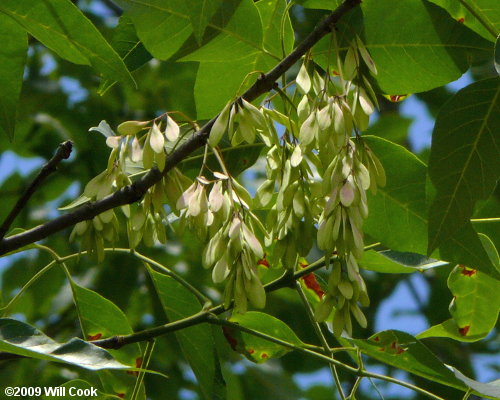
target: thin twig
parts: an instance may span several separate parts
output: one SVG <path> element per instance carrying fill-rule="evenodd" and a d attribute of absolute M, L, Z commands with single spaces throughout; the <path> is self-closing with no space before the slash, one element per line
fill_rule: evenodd
<path fill-rule="evenodd" d="M 64 159 L 69 158 L 72 150 L 72 141 L 65 141 L 59 145 L 55 155 L 43 166 L 38 174 L 18 200 L 0 227 L 0 239 L 4 238 L 12 223 L 25 206 L 31 197 L 47 177 L 56 170 L 59 163 Z"/>
<path fill-rule="evenodd" d="M 192 153 L 206 144 L 212 127 L 217 117 L 217 115 L 168 156 L 163 171 L 153 168 L 139 180 L 98 201 L 86 204 L 72 212 L 59 217 L 22 233 L 3 239 L 0 243 L 0 256 L 29 244 L 45 238 L 57 232 L 72 226 L 81 221 L 89 220 L 103 212 L 113 208 L 138 201 L 142 198 L 149 188 L 158 182 L 172 169 Z M 314 29 L 295 49 L 269 72 L 260 76 L 256 81 L 242 96 L 248 101 L 252 101 L 275 87 L 275 81 L 288 70 L 322 38 L 331 32 L 337 22 L 348 12 L 361 3 L 361 0 L 346 0 Z"/>
<path fill-rule="evenodd" d="M 313 310 L 299 282 L 295 280 L 295 287 L 305 307 L 305 308 L 315 332 L 321 343 L 325 352 L 333 359 L 333 355 L 330 351 L 330 347 L 328 342 L 325 336 L 322 331 L 319 323 L 315 319 Z M 342 400 L 347 400 L 343 390 L 336 366 L 330 362 L 330 367 L 333 379 L 337 387 L 337 390 Z"/>

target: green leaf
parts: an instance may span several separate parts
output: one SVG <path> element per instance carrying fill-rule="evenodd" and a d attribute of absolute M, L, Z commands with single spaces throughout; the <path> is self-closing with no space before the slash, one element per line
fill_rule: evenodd
<path fill-rule="evenodd" d="M 427 347 L 414 337 L 404 332 L 393 330 L 389 330 L 374 334 L 368 339 L 355 339 L 349 340 L 355 345 L 359 347 L 362 353 L 387 364 L 438 383 L 466 391 L 466 386 L 459 380 L 454 375 Z"/>
<path fill-rule="evenodd" d="M 195 95 L 198 118 L 210 118 L 217 114 L 229 100 L 242 93 L 255 78 L 249 75 L 256 71 L 264 72 L 272 68 L 283 55 L 283 51 L 290 52 L 293 47 L 294 34 L 288 15 L 284 16 L 287 1 L 281 0 L 262 0 L 256 3 L 250 0 L 242 0 L 229 20 L 225 16 L 211 27 L 221 31 L 215 38 L 199 49 L 181 59 L 181 61 L 199 61 L 200 65 L 195 86 Z M 281 22 L 284 18 L 284 29 L 281 33 Z M 212 90 L 215 85 L 217 91 Z M 281 39 L 283 37 L 283 49 Z M 245 81 L 246 85 L 241 85 Z"/>
<path fill-rule="evenodd" d="M 39 41 L 65 59 L 76 64 L 90 65 L 97 71 L 101 73 L 107 78 L 136 85 L 133 79 L 120 57 L 107 42 L 97 29 L 70 0 L 26 0 L 22 1 L 12 0 L 3 0 L 0 4 L 0 11 L 14 19 Z"/>
<path fill-rule="evenodd" d="M 470 334 L 464 335 L 460 333 L 460 328 L 457 324 L 455 320 L 449 319 L 441 323 L 433 326 L 424 331 L 417 335 L 417 339 L 422 339 L 432 337 L 445 337 L 453 339 L 458 341 L 465 342 L 474 342 L 482 339 L 485 337 L 483 333 L 476 335 Z"/>
<path fill-rule="evenodd" d="M 371 136 L 363 136 L 365 141 L 379 158 L 384 167 L 387 177 L 387 182 L 386 186 L 377 190 L 377 194 L 367 193 L 370 214 L 363 227 L 364 231 L 370 236 L 389 248 L 396 251 L 425 254 L 427 247 L 427 233 L 428 227 L 426 197 L 426 166 L 418 158 L 403 147 L 383 139 Z M 476 233 L 469 222 L 451 238 L 440 246 L 439 259 L 452 263 L 469 265 L 494 277 L 500 278 L 500 274 L 492 265 Z"/>
<path fill-rule="evenodd" d="M 387 186 L 377 189 L 377 194 L 368 193 L 368 202 L 370 210 L 370 214 L 363 227 L 366 233 L 389 248 L 398 251 L 425 254 L 427 247 L 426 195 L 425 197 L 426 166 L 413 154 L 401 146 L 377 137 L 362 136 L 365 141 L 380 160 L 384 167 L 387 178 Z"/>
<path fill-rule="evenodd" d="M 86 336 L 92 336 L 99 335 L 104 338 L 116 335 L 125 335 L 132 334 L 133 331 L 124 313 L 113 303 L 96 292 L 81 286 L 71 280 L 71 287 L 83 330 Z"/>
<path fill-rule="evenodd" d="M 131 369 L 130 367 L 119 362 L 114 359 L 109 352 L 90 343 L 84 341 L 78 338 L 74 338 L 65 343 L 59 343 L 50 338 L 37 329 L 29 325 L 19 321 L 7 318 L 0 318 L 0 351 L 3 351 L 19 355 L 37 359 L 65 363 L 91 370 L 114 369 Z"/>
<path fill-rule="evenodd" d="M 2 90 L 0 97 L 0 133 L 5 133 L 11 142 L 14 138 L 18 105 L 23 79 L 23 74 L 28 46 L 27 35 L 24 29 L 7 16 L 0 12 L 0 39 L 3 44 L 0 49 L 0 86 Z"/>
<path fill-rule="evenodd" d="M 207 399 L 223 399 L 225 389 L 219 363 L 215 351 L 215 341 L 210 326 L 203 324 L 189 327 L 175 332 L 176 337 L 181 347 L 183 353 L 197 378 L 202 392 Z M 171 277 L 161 274 L 150 269 L 149 271 L 164 310 L 170 322 L 176 321 L 196 314 L 201 311 L 201 306 L 196 296 Z"/>
<path fill-rule="evenodd" d="M 132 0 L 118 0 L 117 3 L 121 5 L 126 11 L 125 15 L 131 18 L 135 26 L 138 36 L 148 50 L 155 57 L 162 60 L 166 60 L 179 50 L 186 40 L 190 37 L 193 32 L 190 18 L 186 10 L 186 5 L 184 0 L 144 0 L 139 2 Z"/>
<path fill-rule="evenodd" d="M 260 338 L 248 333 L 244 332 L 228 327 L 224 327 L 224 334 L 234 350 L 242 354 L 251 361 L 258 363 L 262 363 L 267 361 L 272 358 L 280 358 L 291 350 L 280 345 Z M 280 320 L 268 314 L 259 312 L 248 312 L 244 314 L 233 314 L 229 320 L 242 326 L 301 347 L 303 344 L 290 327 Z"/>
<path fill-rule="evenodd" d="M 475 82 L 461 90 L 443 106 L 437 117 L 434 130 L 429 165 L 429 174 L 437 193 L 429 213 L 429 242 L 428 251 L 431 252 L 463 228 L 472 215 L 473 209 L 477 200 L 487 198 L 495 187 L 497 178 L 500 174 L 500 158 L 498 152 L 500 141 L 495 133 L 496 127 L 500 126 L 500 77 Z"/>
<path fill-rule="evenodd" d="M 294 31 L 288 14 L 284 15 L 285 9 L 287 5 L 286 1 L 280 0 L 259 0 L 256 5 L 262 20 L 263 38 L 263 45 L 266 50 L 277 56 L 284 56 L 293 50 L 294 42 Z M 284 29 L 282 32 L 281 23 L 284 18 Z M 274 67 L 275 61 L 267 68 L 268 69 Z M 263 61 L 270 59 L 262 55 Z"/>
<path fill-rule="evenodd" d="M 186 6 L 190 19 L 193 31 L 198 43 L 201 43 L 206 29 L 212 17 L 220 6 L 221 6 L 222 0 L 193 0 L 185 2 Z"/>
<path fill-rule="evenodd" d="M 360 35 L 376 64 L 379 72 L 376 80 L 382 92 L 391 95 L 399 95 L 427 91 L 458 79 L 469 67 L 472 60 L 477 57 L 485 60 L 491 57 L 492 44 L 455 20 L 444 10 L 434 4 L 420 0 L 406 0 L 404 7 L 394 7 L 394 0 L 364 0 L 361 6 L 362 15 L 358 10 L 343 19 L 345 34 L 350 38 L 353 30 L 353 23 L 357 25 Z M 330 39 L 323 39 L 315 48 L 313 54 L 325 56 L 330 53 Z"/>
<path fill-rule="evenodd" d="M 73 296 L 84 335 L 88 340 L 93 340 L 110 337 L 117 335 L 126 335 L 134 333 L 127 318 L 123 312 L 113 303 L 99 294 L 89 289 L 80 286 L 70 279 Z M 134 375 L 113 372 L 115 371 L 104 371 L 99 374 L 101 380 L 106 391 L 113 393 L 132 393 L 136 380 Z M 142 356 L 141 349 L 138 342 L 124 347 L 118 350 L 109 350 L 113 357 L 122 363 L 139 367 L 142 362 Z M 142 399 L 145 399 L 144 388 L 142 388 Z"/>
<path fill-rule="evenodd" d="M 402 253 L 388 250 L 379 252 L 372 250 L 364 251 L 363 258 L 359 262 L 360 266 L 365 269 L 383 273 L 411 273 L 449 264 L 448 263 L 432 259 L 429 259 L 421 255 L 413 253 Z"/>
<path fill-rule="evenodd" d="M 58 210 L 64 211 L 72 209 L 84 204 L 90 201 L 92 199 L 88 197 L 82 194 L 82 195 L 77 198 L 71 202 L 67 205 L 62 207 L 59 207 Z"/>
<path fill-rule="evenodd" d="M 451 272 L 448 279 L 448 286 L 453 295 L 453 299 L 449 309 L 453 318 L 431 328 L 419 335 L 419 337 L 429 337 L 434 336 L 449 337 L 457 340 L 470 342 L 484 339 L 495 326 L 500 309 L 500 297 L 491 295 L 500 291 L 500 281 L 494 279 L 480 271 L 466 267 L 458 264 Z M 485 235 L 479 236 L 493 263 L 497 268 L 500 264 L 498 254 L 491 240 Z"/>
<path fill-rule="evenodd" d="M 151 54 L 147 51 L 142 43 L 138 38 L 132 20 L 126 15 L 122 15 L 119 20 L 118 26 L 114 29 L 111 44 L 115 50 L 122 59 L 129 71 L 135 71 L 152 59 Z M 100 94 L 104 93 L 116 83 L 116 80 L 107 79 L 101 82 L 99 89 Z"/>
<path fill-rule="evenodd" d="M 264 147 L 264 143 L 256 141 L 256 142 L 249 144 L 243 144 L 235 147 L 231 147 L 228 139 L 224 138 L 219 144 L 220 151 L 222 155 L 227 168 L 231 175 L 237 176 L 250 167 L 255 164 L 261 152 Z M 186 158 L 180 165 L 181 169 L 186 172 L 191 170 L 197 173 L 199 172 L 200 164 L 203 158 L 203 154 L 201 153 Z M 210 169 L 214 171 L 220 171 L 221 168 L 216 158 L 212 152 L 209 152 L 207 159 L 207 164 Z"/>
<path fill-rule="evenodd" d="M 210 118 L 223 108 L 227 101 L 235 96 L 243 80 L 248 74 L 256 69 L 256 62 L 259 55 L 262 51 L 263 32 L 261 20 L 256 6 L 252 0 L 241 0 L 228 21 L 225 16 L 218 22 L 217 27 L 222 31 L 215 38 L 199 49 L 181 59 L 181 61 L 197 61 L 201 62 L 198 72 L 195 87 L 195 95 L 198 118 Z M 207 89 L 215 87 L 219 88 L 216 92 Z"/>
<path fill-rule="evenodd" d="M 497 0 L 463 0 L 459 1 L 453 0 L 429 0 L 443 8 L 456 20 L 473 30 L 484 38 L 491 41 L 500 31 L 500 13 Z M 473 14 L 468 10 L 473 9 Z M 493 32 L 497 31 L 495 36 Z"/>

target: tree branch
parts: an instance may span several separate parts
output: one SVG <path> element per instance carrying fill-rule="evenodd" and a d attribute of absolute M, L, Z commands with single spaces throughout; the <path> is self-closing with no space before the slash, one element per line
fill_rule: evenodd
<path fill-rule="evenodd" d="M 163 171 L 153 168 L 139 180 L 129 185 L 99 201 L 89 203 L 74 211 L 25 232 L 3 239 L 0 243 L 0 255 L 4 254 L 45 238 L 59 231 L 72 226 L 79 222 L 91 219 L 105 211 L 123 205 L 133 203 L 141 199 L 150 187 L 159 181 L 164 175 L 178 164 L 186 157 L 206 144 L 212 127 L 217 117 L 217 115 L 167 157 L 166 163 Z M 330 32 L 342 16 L 361 3 L 361 0 L 346 0 L 325 19 L 286 57 L 269 72 L 261 76 L 242 96 L 248 101 L 252 101 L 273 88 L 277 79 L 282 75 L 315 45 L 319 40 Z"/>
<path fill-rule="evenodd" d="M 223 305 L 218 305 L 207 310 L 203 310 L 198 313 L 184 319 L 176 321 L 163 325 L 127 335 L 114 336 L 109 338 L 92 341 L 93 344 L 100 347 L 110 349 L 118 349 L 126 345 L 152 339 L 159 336 L 202 323 L 207 322 L 210 316 L 218 315 L 233 308 L 232 305 L 225 309 Z M 304 273 L 310 273 L 326 265 L 323 258 L 309 265 L 309 266 L 293 274 L 286 273 L 282 276 L 264 286 L 266 292 L 274 291 L 286 287 L 293 286 L 294 282 L 304 276 Z M 66 259 L 64 256 L 61 260 Z"/>
<path fill-rule="evenodd" d="M 0 239 L 3 239 L 10 227 L 12 223 L 25 206 L 31 197 L 47 177 L 56 170 L 59 163 L 64 159 L 69 158 L 72 150 L 72 141 L 65 141 L 59 145 L 55 155 L 43 166 L 38 174 L 18 200 L 0 227 Z"/>

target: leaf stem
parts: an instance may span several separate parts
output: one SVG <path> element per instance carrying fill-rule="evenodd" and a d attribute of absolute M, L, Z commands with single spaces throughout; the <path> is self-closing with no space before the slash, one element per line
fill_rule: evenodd
<path fill-rule="evenodd" d="M 299 295 L 303 303 L 310 320 L 311 324 L 314 328 L 315 332 L 321 343 L 325 352 L 333 359 L 333 353 L 331 353 L 329 345 L 325 336 L 322 331 L 319 323 L 315 319 L 313 310 L 299 282 L 295 280 L 295 288 Z M 339 394 L 342 400 L 346 400 L 346 397 L 344 393 L 342 388 L 340 379 L 335 365 L 329 362 L 330 369 Z"/>
<path fill-rule="evenodd" d="M 223 319 L 218 318 L 213 315 L 209 315 L 205 322 L 216 325 L 230 327 L 274 343 L 278 344 L 282 346 L 302 353 L 309 356 L 331 363 L 360 377 L 365 377 L 383 380 L 392 383 L 408 388 L 435 400 L 445 400 L 445 399 L 417 386 L 398 379 L 383 375 L 370 372 L 363 369 L 360 370 L 327 356 L 304 348 L 263 333 Z"/>

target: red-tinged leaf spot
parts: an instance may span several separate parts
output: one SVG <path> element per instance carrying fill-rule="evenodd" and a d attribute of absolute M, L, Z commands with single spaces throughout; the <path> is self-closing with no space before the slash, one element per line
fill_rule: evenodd
<path fill-rule="evenodd" d="M 478 272 L 474 269 L 468 268 L 466 266 L 462 265 L 458 266 L 462 269 L 461 273 L 462 275 L 470 277 L 476 274 Z"/>
<path fill-rule="evenodd" d="M 468 333 L 470 329 L 470 325 L 467 325 L 463 327 L 458 330 L 460 335 L 462 336 L 466 336 Z"/>
<path fill-rule="evenodd" d="M 267 256 L 264 252 L 264 256 L 263 258 L 258 260 L 257 265 L 261 265 L 267 268 L 271 267 L 270 266 L 270 265 L 266 257 Z"/>
<path fill-rule="evenodd" d="M 247 349 L 247 351 L 250 355 L 251 354 L 255 353 L 255 350 L 251 348 Z"/>
<path fill-rule="evenodd" d="M 313 290 L 320 299 L 324 296 L 324 292 L 318 282 L 314 274 L 315 273 L 309 273 L 301 278 L 304 282 L 307 288 Z"/>
<path fill-rule="evenodd" d="M 142 364 L 142 357 L 137 357 L 135 361 L 135 367 L 137 368 L 141 368 Z M 127 371 L 127 374 L 133 375 L 138 377 L 139 373 L 138 371 Z"/>
<path fill-rule="evenodd" d="M 397 347 L 397 343 L 398 342 L 394 341 L 392 342 L 391 343 L 391 347 L 392 349 L 396 349 L 398 346 Z"/>
<path fill-rule="evenodd" d="M 117 393 L 116 396 L 120 398 L 125 398 L 125 393 Z"/>
<path fill-rule="evenodd" d="M 380 337 L 378 336 L 377 335 L 374 339 L 374 341 L 379 342 L 380 341 Z"/>
<path fill-rule="evenodd" d="M 324 292 L 318 282 L 314 273 L 309 273 L 301 278 L 308 289 L 313 290 L 320 299 L 324 296 Z M 305 261 L 301 261 L 298 265 L 302 268 L 306 268 L 309 264 Z"/>
<path fill-rule="evenodd" d="M 87 339 L 89 340 L 87 341 L 94 341 L 100 339 L 102 337 L 102 333 L 98 333 L 94 335 L 88 335 Z"/>
<path fill-rule="evenodd" d="M 401 354 L 405 352 L 407 350 L 401 347 L 398 347 L 397 352 L 396 350 L 396 354 Z"/>
<path fill-rule="evenodd" d="M 236 347 L 238 343 L 237 341 L 231 334 L 230 328 L 226 327 L 222 327 L 223 333 L 224 336 L 230 345 L 233 351 L 236 351 Z"/>
<path fill-rule="evenodd" d="M 385 348 L 382 347 L 382 348 L 377 349 L 382 352 L 385 352 Z"/>
<path fill-rule="evenodd" d="M 391 95 L 390 98 L 391 101 L 394 102 L 398 102 L 402 100 L 406 95 Z"/>
<path fill-rule="evenodd" d="M 457 23 L 458 22 L 463 24 L 465 20 L 465 18 L 463 17 L 461 17 L 457 19 Z"/>
<path fill-rule="evenodd" d="M 248 159 L 244 159 L 246 158 L 242 159 L 242 163 L 245 167 L 248 163 Z"/>
<path fill-rule="evenodd" d="M 270 357 L 269 356 L 267 353 L 262 353 L 261 356 L 262 359 L 266 359 Z"/>
<path fill-rule="evenodd" d="M 340 76 L 340 73 L 338 71 L 334 70 L 332 70 L 332 74 L 335 76 Z"/>

